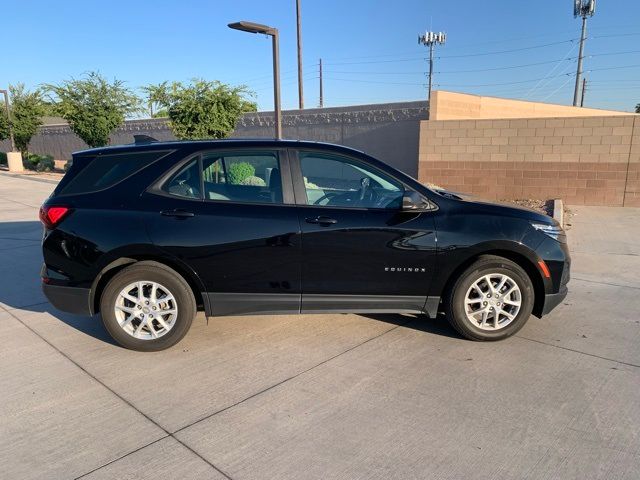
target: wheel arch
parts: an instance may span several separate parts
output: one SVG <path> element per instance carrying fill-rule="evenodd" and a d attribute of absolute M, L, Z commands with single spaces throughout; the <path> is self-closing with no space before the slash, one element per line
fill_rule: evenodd
<path fill-rule="evenodd" d="M 189 285 L 193 293 L 198 308 L 202 307 L 206 315 L 210 314 L 209 304 L 207 296 L 203 295 L 204 287 L 201 281 L 195 273 L 188 267 L 178 260 L 173 259 L 162 256 L 150 254 L 134 254 L 116 258 L 105 266 L 96 277 L 91 288 L 90 295 L 90 305 L 92 309 L 92 314 L 98 313 L 100 309 L 100 301 L 102 293 L 110 280 L 119 272 L 128 266 L 141 262 L 151 262 L 159 264 L 169 268 L 182 277 Z"/>
<path fill-rule="evenodd" d="M 498 248 L 476 252 L 469 256 L 456 266 L 448 277 L 443 289 L 443 297 L 449 294 L 456 280 L 467 268 L 481 257 L 487 255 L 492 255 L 502 257 L 512 261 L 524 269 L 531 281 L 534 289 L 534 304 L 532 313 L 537 317 L 541 317 L 543 309 L 545 297 L 545 286 L 543 278 L 534 261 L 530 257 L 523 253 L 509 249 Z"/>

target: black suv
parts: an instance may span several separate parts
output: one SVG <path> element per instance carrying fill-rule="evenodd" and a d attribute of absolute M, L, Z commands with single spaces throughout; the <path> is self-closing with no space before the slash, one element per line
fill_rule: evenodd
<path fill-rule="evenodd" d="M 552 218 L 530 210 L 480 201 L 460 194 L 425 187 L 412 178 L 359 151 L 335 145 L 301 141 L 251 140 L 147 142 L 82 151 L 73 155 L 72 166 L 41 209 L 40 218 L 44 225 L 42 282 L 45 295 L 57 309 L 85 316 L 101 312 L 105 327 L 119 344 L 137 350 L 160 350 L 175 344 L 186 334 L 198 309 L 211 316 L 275 313 L 370 312 L 445 313 L 458 333 L 475 340 L 498 340 L 516 333 L 532 314 L 542 317 L 566 297 L 570 261 L 564 232 Z"/>

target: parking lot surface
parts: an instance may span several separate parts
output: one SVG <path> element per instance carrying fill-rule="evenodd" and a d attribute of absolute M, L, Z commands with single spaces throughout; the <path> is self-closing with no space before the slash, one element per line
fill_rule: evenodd
<path fill-rule="evenodd" d="M 38 207 L 54 187 L 54 183 L 0 173 L 0 464 L 4 478 L 166 478 L 299 479 L 522 478 L 638 479 L 640 469 L 640 208 L 575 207 L 568 234 L 573 260 L 570 294 L 561 306 L 542 319 L 532 318 L 516 336 L 498 343 L 478 343 L 462 340 L 441 318 L 433 320 L 407 315 L 304 315 L 206 318 L 200 314 L 186 338 L 171 350 L 155 353 L 130 352 L 111 343 L 98 318 L 76 317 L 53 310 L 40 292 L 41 226 L 37 219 Z"/>

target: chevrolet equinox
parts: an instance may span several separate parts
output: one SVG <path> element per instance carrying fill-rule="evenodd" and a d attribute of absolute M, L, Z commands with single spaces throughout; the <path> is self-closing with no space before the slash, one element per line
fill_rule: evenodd
<path fill-rule="evenodd" d="M 567 294 L 570 260 L 564 231 L 552 218 L 528 209 L 486 202 L 465 195 L 428 187 L 364 153 L 341 146 L 313 142 L 272 140 L 239 140 L 162 142 L 146 137 L 133 144 L 75 152 L 70 169 L 41 208 L 39 217 L 44 225 L 42 287 L 53 307 L 79 315 L 101 314 L 105 328 L 120 346 L 143 351 L 163 350 L 179 342 L 187 332 L 198 309 L 208 316 L 342 312 L 369 313 L 393 312 L 425 314 L 432 318 L 442 311 L 459 334 L 474 340 L 499 340 L 518 332 L 532 313 L 539 318 L 557 306 Z"/>

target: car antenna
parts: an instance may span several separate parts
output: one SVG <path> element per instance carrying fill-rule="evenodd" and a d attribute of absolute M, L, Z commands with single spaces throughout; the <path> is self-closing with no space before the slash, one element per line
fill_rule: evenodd
<path fill-rule="evenodd" d="M 141 144 L 147 144 L 157 142 L 159 141 L 155 138 L 147 135 L 141 134 L 137 135 L 133 135 L 134 139 L 134 144 L 138 145 Z"/>

